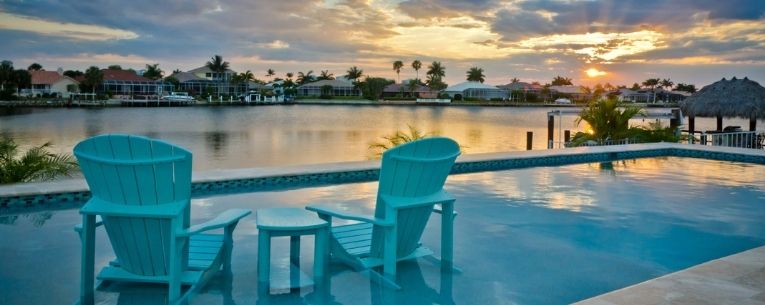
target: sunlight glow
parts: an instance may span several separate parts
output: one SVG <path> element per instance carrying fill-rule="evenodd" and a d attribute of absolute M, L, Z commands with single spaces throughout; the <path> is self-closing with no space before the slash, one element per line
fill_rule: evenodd
<path fill-rule="evenodd" d="M 661 40 L 664 34 L 655 31 L 647 30 L 628 33 L 602 33 L 598 32 L 594 33 L 578 34 L 557 34 L 531 38 L 522 41 L 518 44 L 524 47 L 553 52 L 568 51 L 588 56 L 588 62 L 595 61 L 605 61 L 606 63 L 623 56 L 645 52 L 662 47 Z"/>
<path fill-rule="evenodd" d="M 585 74 L 586 73 L 588 77 L 592 78 L 600 76 L 603 76 L 607 74 L 607 72 L 598 70 L 599 69 L 594 68 L 590 68 L 590 69 L 585 70 Z"/>

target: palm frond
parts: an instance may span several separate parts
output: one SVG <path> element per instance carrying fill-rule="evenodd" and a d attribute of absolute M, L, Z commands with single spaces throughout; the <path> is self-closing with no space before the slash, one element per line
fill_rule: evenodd
<path fill-rule="evenodd" d="M 0 183 L 10 183 L 51 180 L 61 176 L 69 176 L 78 169 L 78 165 L 75 159 L 71 155 L 65 154 L 57 154 L 51 153 L 48 149 L 53 145 L 49 142 L 29 149 L 17 158 L 18 151 L 15 142 L 11 139 L 2 139 L 0 142 L 0 150 L 2 150 L 0 160 Z"/>

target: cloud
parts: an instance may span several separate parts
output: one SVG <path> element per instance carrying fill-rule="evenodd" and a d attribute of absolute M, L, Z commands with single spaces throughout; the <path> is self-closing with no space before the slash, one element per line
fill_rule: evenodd
<path fill-rule="evenodd" d="M 255 45 L 259 47 L 261 48 L 272 49 L 282 49 L 289 48 L 289 44 L 281 40 L 275 40 L 269 43 L 259 43 Z"/>
<path fill-rule="evenodd" d="M 494 0 L 408 0 L 399 3 L 397 7 L 400 12 L 415 19 L 444 19 L 481 13 L 496 7 L 501 2 Z"/>
<path fill-rule="evenodd" d="M 94 25 L 61 22 L 51 21 L 33 17 L 0 12 L 0 30 L 11 30 L 29 32 L 50 36 L 64 37 L 76 40 L 83 40 L 106 41 L 111 40 L 134 39 L 140 37 L 135 32 Z"/>
<path fill-rule="evenodd" d="M 604 78 L 643 77 L 643 72 L 635 72 L 633 77 L 615 67 L 629 66 L 639 71 L 662 68 L 659 62 L 672 67 L 708 64 L 723 68 L 742 64 L 765 65 L 765 7 L 765 1 L 733 0 L 719 3 L 711 0 L 601 0 L 533 1 L 511 0 L 331 0 L 279 0 L 169 0 L 13 1 L 0 1 L 0 13 L 53 23 L 59 34 L 50 34 L 37 25 L 29 31 L 0 27 L 0 38 L 6 43 L 0 50 L 0 58 L 76 68 L 93 64 L 121 64 L 138 68 L 157 61 L 164 70 L 197 68 L 215 54 L 221 54 L 238 71 L 275 68 L 279 71 L 329 70 L 338 75 L 354 64 L 374 75 L 396 78 L 389 65 L 394 60 L 442 61 L 448 67 L 447 82 L 463 81 L 466 68 L 476 65 L 485 69 L 488 81 L 507 82 L 509 75 L 546 82 L 555 74 L 576 77 L 593 64 L 610 72 Z M 62 31 L 59 25 L 89 25 L 99 31 Z M 415 72 L 407 70 L 401 77 L 413 77 Z M 131 34 L 115 32 L 103 34 L 103 30 L 124 31 Z M 3 14 L 0 23 L 7 22 Z"/>

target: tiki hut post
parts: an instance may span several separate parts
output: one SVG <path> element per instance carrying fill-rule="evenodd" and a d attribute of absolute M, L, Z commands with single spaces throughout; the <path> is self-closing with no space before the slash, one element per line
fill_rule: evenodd
<path fill-rule="evenodd" d="M 720 131 L 719 132 L 723 131 L 723 118 L 721 115 L 717 115 L 719 116 L 716 116 L 716 131 Z"/>
<path fill-rule="evenodd" d="M 756 128 L 757 118 L 755 114 L 751 114 L 753 115 L 750 115 L 749 126 L 749 130 L 752 131 L 756 131 Z"/>
<path fill-rule="evenodd" d="M 695 116 L 693 115 L 689 115 L 688 123 L 689 127 L 689 134 L 691 134 L 695 133 Z"/>

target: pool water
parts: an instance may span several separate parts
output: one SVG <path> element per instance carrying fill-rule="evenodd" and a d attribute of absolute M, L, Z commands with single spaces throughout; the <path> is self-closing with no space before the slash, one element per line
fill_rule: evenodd
<path fill-rule="evenodd" d="M 564 304 L 577 301 L 765 244 L 765 166 L 708 160 L 667 157 L 553 167 L 530 168 L 449 176 L 446 189 L 457 198 L 456 207 L 460 215 L 455 220 L 455 264 L 462 269 L 462 273 L 442 273 L 437 266 L 424 259 L 400 263 L 398 281 L 404 289 L 398 291 L 387 290 L 339 264 L 332 264 L 328 295 L 321 295 L 310 287 L 297 291 L 273 291 L 271 296 L 257 296 L 257 231 L 253 217 L 246 218 L 235 231 L 232 279 L 216 278 L 199 294 L 193 298 L 191 304 L 551 304 Z M 0 215 L 0 304 L 70 304 L 77 299 L 79 280 L 79 241 L 71 228 L 81 219 L 75 210 L 52 210 L 20 215 Z M 376 183 L 359 183 L 321 187 L 197 198 L 192 201 L 192 223 L 208 219 L 228 208 L 302 207 L 311 204 L 331 205 L 352 212 L 373 214 Z M 166 294 L 163 285 L 108 284 L 95 294 L 98 304 L 163 304 Z M 439 254 L 440 222 L 435 213 L 423 237 L 423 243 Z M 274 239 L 272 261 L 275 266 L 287 264 L 289 243 L 287 239 Z M 102 230 L 97 236 L 96 267 L 103 266 L 113 257 Z M 312 239 L 305 238 L 302 249 L 302 268 L 310 273 L 312 262 Z"/>

